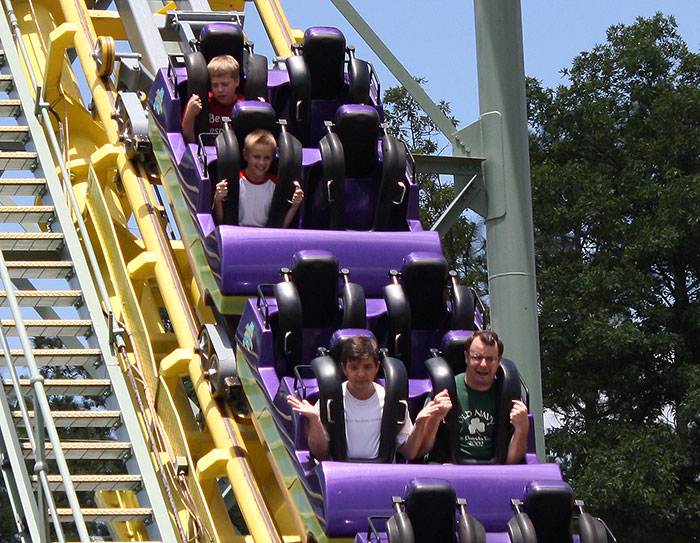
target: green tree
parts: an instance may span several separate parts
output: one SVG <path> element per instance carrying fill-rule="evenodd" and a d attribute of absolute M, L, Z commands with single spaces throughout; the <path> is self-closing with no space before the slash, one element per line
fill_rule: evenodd
<path fill-rule="evenodd" d="M 391 133 L 403 139 L 413 153 L 426 154 L 439 154 L 442 150 L 438 144 L 441 133 L 429 116 L 423 112 L 413 97 L 402 87 L 392 87 L 385 91 L 383 101 L 387 123 Z M 462 283 L 475 287 L 481 296 L 486 293 L 485 246 L 483 222 L 472 222 L 464 213 L 457 222 L 442 239 L 443 252 L 451 268 L 459 274 Z M 454 198 L 454 188 L 452 182 L 446 182 L 437 174 L 417 174 L 417 179 L 420 189 L 420 206 L 421 222 L 425 228 L 429 228 L 440 216 Z M 443 100 L 437 105 L 452 121 L 456 127 L 459 122 L 451 114 L 449 103 Z M 424 79 L 418 77 L 416 81 L 421 84 L 425 83 Z"/>
<path fill-rule="evenodd" d="M 545 404 L 557 414 L 562 425 L 547 435 L 549 453 L 561 463 L 565 476 L 593 512 L 605 518 L 622 541 L 663 540 L 677 543 L 700 540 L 700 444 L 697 429 L 700 406 L 700 302 L 698 295 L 700 268 L 700 55 L 690 52 L 678 34 L 675 20 L 659 13 L 650 18 L 638 18 L 633 25 L 614 25 L 607 30 L 607 42 L 577 56 L 563 73 L 569 81 L 553 89 L 544 88 L 535 80 L 528 81 L 533 194 Z"/>

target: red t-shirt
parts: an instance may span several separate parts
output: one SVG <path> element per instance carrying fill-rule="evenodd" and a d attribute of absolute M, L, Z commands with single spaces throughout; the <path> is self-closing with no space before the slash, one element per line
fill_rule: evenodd
<path fill-rule="evenodd" d="M 233 109 L 233 105 L 224 105 L 218 102 L 213 96 L 212 92 L 208 92 L 209 106 L 209 133 L 218 133 L 223 131 L 223 124 L 222 117 L 230 117 Z M 241 94 L 237 93 L 235 103 L 245 100 L 245 96 Z"/>

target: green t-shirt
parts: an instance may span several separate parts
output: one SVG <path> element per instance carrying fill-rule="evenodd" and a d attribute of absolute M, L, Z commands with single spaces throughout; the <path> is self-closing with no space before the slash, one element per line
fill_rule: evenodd
<path fill-rule="evenodd" d="M 491 458 L 493 454 L 493 445 L 492 438 L 494 429 L 497 406 L 497 400 L 494 386 L 486 391 L 477 391 L 468 387 L 465 381 L 465 374 L 461 373 L 455 377 L 458 406 L 459 451 L 462 457 L 481 459 Z"/>

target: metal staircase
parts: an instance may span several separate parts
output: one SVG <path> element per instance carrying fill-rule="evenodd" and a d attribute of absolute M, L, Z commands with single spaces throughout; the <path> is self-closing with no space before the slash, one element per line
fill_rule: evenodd
<path fill-rule="evenodd" d="M 65 166 L 55 160 L 62 153 L 48 140 L 38 117 L 34 91 L 24 78 L 24 69 L 8 20 L 0 13 L 0 156 L 0 373 L 0 449 L 3 477 L 22 542 L 118 540 L 178 541 L 170 511 L 143 432 L 143 413 L 137 412 L 115 344 L 120 341 L 111 318 L 109 295 L 99 282 L 100 272 L 90 258 L 88 233 L 79 229 L 82 223 L 81 210 L 66 204 L 66 194 L 73 190 L 65 175 Z"/>

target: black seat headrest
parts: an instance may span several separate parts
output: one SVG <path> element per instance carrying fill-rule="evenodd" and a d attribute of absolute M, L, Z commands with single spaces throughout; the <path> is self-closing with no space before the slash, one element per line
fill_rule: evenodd
<path fill-rule="evenodd" d="M 450 331 L 443 337 L 440 348 L 441 355 L 449 365 L 454 375 L 464 372 L 466 369 L 465 346 L 467 340 L 472 333 L 471 331 L 463 331 Z"/>
<path fill-rule="evenodd" d="M 439 327 L 444 319 L 447 309 L 447 298 L 448 266 L 446 260 L 440 254 L 415 252 L 407 255 L 404 260 L 401 283 L 411 308 L 412 324 L 412 329 L 430 329 Z"/>
<path fill-rule="evenodd" d="M 364 329 L 340 329 L 334 332 L 329 343 L 330 349 L 330 356 L 340 365 L 340 358 L 344 344 L 350 337 L 359 336 L 365 336 L 377 340 L 371 331 Z"/>
<path fill-rule="evenodd" d="M 233 108 L 231 120 L 233 129 L 236 135 L 241 151 L 243 150 L 245 138 L 252 131 L 258 129 L 263 129 L 269 131 L 274 135 L 276 130 L 276 116 L 273 107 L 268 103 L 257 101 L 246 101 L 236 102 Z"/>
<path fill-rule="evenodd" d="M 311 79 L 312 98 L 328 99 L 337 97 L 344 85 L 344 67 L 346 44 L 345 38 L 341 31 L 332 27 L 311 27 L 305 33 L 303 41 L 303 51 L 302 55 L 310 71 Z"/>
<path fill-rule="evenodd" d="M 569 485 L 562 481 L 554 480 L 545 480 L 543 481 L 533 481 L 526 486 L 525 511 L 534 525 L 538 543 L 557 543 L 563 541 L 571 541 L 572 527 L 572 516 L 574 505 L 574 498 L 573 491 Z"/>
<path fill-rule="evenodd" d="M 455 512 L 456 494 L 454 489 L 447 480 L 427 478 L 411 480 L 407 485 L 407 491 L 405 499 L 405 510 L 411 522 L 414 534 L 414 543 L 455 542 Z"/>
<path fill-rule="evenodd" d="M 302 305 L 303 325 L 309 327 L 325 327 L 332 326 L 339 312 L 338 283 L 339 266 L 336 258 L 330 252 L 318 250 L 305 250 L 293 255 L 292 279 L 298 290 Z"/>
<path fill-rule="evenodd" d="M 346 177 L 367 177 L 371 175 L 378 163 L 379 115 L 374 107 L 360 105 L 344 105 L 338 109 L 335 119 L 335 130 L 342 143 L 345 161 Z"/>
<path fill-rule="evenodd" d="M 242 66 L 244 41 L 243 33 L 241 27 L 235 24 L 229 23 L 210 23 L 202 28 L 200 35 L 200 49 L 205 58 L 207 63 L 213 58 L 220 55 L 232 55 Z"/>

